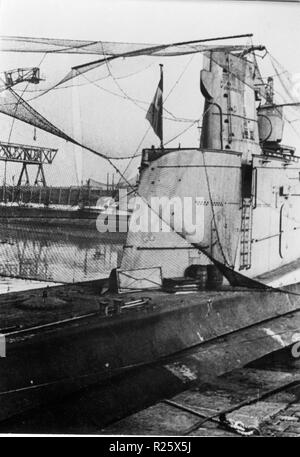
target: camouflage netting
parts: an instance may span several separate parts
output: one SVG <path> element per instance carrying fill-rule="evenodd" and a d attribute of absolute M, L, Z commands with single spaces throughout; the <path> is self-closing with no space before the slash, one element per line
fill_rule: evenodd
<path fill-rule="evenodd" d="M 15 37 L 0 37 L 0 49 L 1 53 L 20 52 L 27 56 L 31 53 L 44 53 L 43 69 L 53 73 L 55 59 L 61 59 L 62 67 L 36 89 L 25 83 L 17 88 L 6 87 L 3 80 L 0 95 L 0 112 L 17 121 L 8 127 L 8 141 L 15 140 L 14 134 L 23 122 L 59 138 L 66 146 L 67 156 L 70 144 L 86 151 L 81 166 L 86 168 L 89 158 L 91 164 L 89 169 L 110 167 L 117 177 L 116 181 L 127 187 L 130 193 L 139 195 L 131 178 L 136 175 L 142 148 L 157 142 L 145 119 L 157 82 L 158 63 L 166 62 L 166 73 L 174 76 L 165 84 L 164 111 L 165 146 L 178 147 L 178 141 L 186 142 L 190 146 L 197 147 L 199 143 L 199 126 L 202 110 L 199 83 L 200 62 L 193 59 L 200 53 L 211 51 L 226 51 L 235 53 L 235 59 L 248 49 L 250 45 L 209 45 L 198 42 L 165 44 L 145 44 L 98 42 L 74 40 L 42 39 Z M 122 247 L 125 241 L 125 233 L 100 234 L 95 223 L 85 226 L 47 225 L 47 221 L 38 219 L 16 224 L 12 230 L 6 222 L 1 221 L 0 232 L 1 275 L 67 282 L 87 280 L 109 275 L 111 269 L 121 264 Z M 200 253 L 197 246 L 184 239 L 171 224 L 171 234 L 168 241 L 182 247 L 195 257 L 205 257 L 205 248 L 201 246 Z M 180 259 L 178 250 L 168 257 L 170 263 L 174 264 L 174 272 Z M 83 61 L 82 56 L 91 54 L 99 57 L 89 62 Z M 262 78 L 254 60 L 253 71 L 257 71 L 257 83 L 262 83 Z M 158 262 L 157 255 L 149 261 L 152 266 Z M 127 75 L 122 74 L 121 68 L 127 67 Z M 66 174 L 70 171 L 66 166 L 61 173 Z M 237 73 L 236 77 L 241 79 L 244 84 L 243 76 Z M 135 133 L 141 132 L 135 137 L 132 133 L 132 125 Z M 168 194 L 172 193 L 173 188 L 169 187 Z M 128 105 L 133 108 L 129 115 Z M 114 159 L 123 159 L 121 164 Z M 72 62 L 64 59 L 72 57 Z"/>

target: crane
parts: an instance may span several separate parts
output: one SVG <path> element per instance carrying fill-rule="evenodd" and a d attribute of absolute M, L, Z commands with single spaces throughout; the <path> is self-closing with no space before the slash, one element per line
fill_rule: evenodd
<path fill-rule="evenodd" d="M 8 88 L 15 86 L 17 84 L 28 81 L 28 83 L 37 84 L 42 80 L 40 76 L 40 69 L 37 67 L 31 67 L 29 68 L 19 68 L 11 70 L 5 71 L 4 74 L 4 78 L 5 86 Z"/>
<path fill-rule="evenodd" d="M 28 165 L 34 165 L 38 167 L 34 184 L 39 185 L 46 186 L 46 181 L 43 168 L 43 163 L 51 164 L 58 150 L 49 148 L 21 144 L 9 143 L 0 141 L 0 161 L 9 162 L 17 162 L 22 163 L 22 167 L 18 181 L 18 187 L 22 184 L 23 175 L 25 175 L 26 180 L 25 184 L 29 186 L 29 175 L 27 169 Z M 21 68 L 5 71 L 3 82 L 6 88 L 9 89 L 19 83 L 26 82 L 34 84 L 38 84 L 41 80 L 40 73 L 40 69 L 37 67 L 32 67 L 28 68 Z"/>
<path fill-rule="evenodd" d="M 28 165 L 33 165 L 37 166 L 37 174 L 33 185 L 39 185 L 46 186 L 46 181 L 43 168 L 43 164 L 52 164 L 53 161 L 57 153 L 57 149 L 27 145 L 22 144 L 8 143 L 0 141 L 0 161 L 22 163 L 22 168 L 17 185 L 22 186 L 22 179 L 24 174 L 26 179 L 25 184 L 30 186 L 28 170 L 27 169 Z"/>

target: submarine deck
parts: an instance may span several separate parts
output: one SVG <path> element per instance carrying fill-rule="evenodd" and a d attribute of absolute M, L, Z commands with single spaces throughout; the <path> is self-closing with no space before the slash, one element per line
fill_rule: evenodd
<path fill-rule="evenodd" d="M 8 293 L 0 295 L 0 334 L 9 335 L 35 328 L 45 328 L 45 326 L 63 326 L 79 319 L 83 320 L 98 315 L 98 319 L 105 321 L 130 319 L 151 314 L 159 314 L 183 307 L 196 305 L 208 307 L 213 302 L 225 302 L 229 305 L 240 297 L 244 301 L 253 300 L 253 294 L 256 294 L 257 300 L 261 299 L 265 300 L 266 295 L 284 295 L 283 290 L 294 293 L 292 300 L 298 308 L 300 274 L 300 259 L 299 259 L 256 278 L 266 284 L 278 285 L 278 278 L 293 275 L 294 284 L 287 286 L 281 286 L 281 291 L 274 289 L 274 291 L 239 287 L 224 286 L 215 290 L 198 290 L 173 293 L 162 290 L 155 290 L 133 291 L 120 294 L 108 292 L 108 278 L 77 283 L 58 285 Z M 141 300 L 147 301 L 147 303 L 136 303 L 131 306 L 121 306 L 117 313 L 106 313 L 105 308 L 107 304 L 119 300 L 125 303 Z"/>
<path fill-rule="evenodd" d="M 96 315 L 103 321 L 129 318 L 143 316 L 147 313 L 159 314 L 165 311 L 170 311 L 176 308 L 185 307 L 186 303 L 206 306 L 215 300 L 230 300 L 239 295 L 245 297 L 254 292 L 241 288 L 237 290 L 229 287 L 218 290 L 204 290 L 175 293 L 168 293 L 162 290 L 155 290 L 138 291 L 122 294 L 101 294 L 101 289 L 107 285 L 107 280 L 99 280 L 85 283 L 58 286 L 8 293 L 0 296 L 0 316 L 1 322 L 0 333 L 5 334 L 9 337 L 28 330 L 37 330 L 50 326 L 63 326 L 79 319 L 88 319 Z M 122 301 L 125 306 L 121 306 L 117 313 L 106 313 L 106 306 L 115 301 Z M 133 303 L 132 305 L 126 306 L 127 303 Z M 142 301 L 135 304 L 138 299 Z"/>

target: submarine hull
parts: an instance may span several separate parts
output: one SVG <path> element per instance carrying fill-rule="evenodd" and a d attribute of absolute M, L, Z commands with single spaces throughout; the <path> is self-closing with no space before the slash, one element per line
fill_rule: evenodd
<path fill-rule="evenodd" d="M 1 315 L 7 327 L 1 329 L 1 342 L 5 344 L 5 357 L 0 358 L 0 421 L 35 407 L 59 400 L 73 392 L 94 384 L 105 385 L 115 377 L 123 377 L 134 370 L 163 365 L 175 378 L 180 380 L 182 372 L 188 370 L 190 362 L 197 367 L 197 374 L 191 376 L 191 381 L 223 373 L 273 351 L 292 344 L 297 334 L 300 306 L 300 283 L 288 286 L 287 290 L 293 294 L 278 291 L 244 290 L 202 291 L 184 294 L 173 294 L 160 291 L 137 292 L 122 297 L 126 300 L 147 298 L 147 305 L 121 309 L 114 314 L 103 312 L 97 291 L 106 286 L 105 281 L 94 282 L 94 292 L 83 286 L 57 287 L 51 289 L 51 297 L 60 297 L 61 303 L 68 302 L 59 309 L 49 308 L 44 304 L 43 291 L 11 294 L 6 300 L 1 299 Z M 230 346 L 226 338 L 241 338 L 239 342 Z M 284 326 L 284 332 L 280 320 L 288 317 L 290 327 Z M 186 384 L 186 380 L 182 380 L 182 389 Z M 261 343 L 251 344 L 251 339 Z M 280 338 L 276 335 L 280 328 Z M 35 300 L 35 305 L 28 305 Z M 189 360 L 182 358 L 187 355 Z"/>

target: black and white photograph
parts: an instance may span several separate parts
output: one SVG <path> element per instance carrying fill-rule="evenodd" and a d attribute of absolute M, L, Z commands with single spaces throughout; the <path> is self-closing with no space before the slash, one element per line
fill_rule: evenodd
<path fill-rule="evenodd" d="M 0 436 L 100 437 L 106 442 L 105 455 L 191 455 L 200 438 L 300 437 L 300 1 L 187 0 L 0 0 Z"/>

